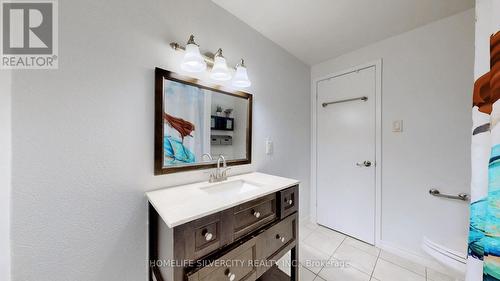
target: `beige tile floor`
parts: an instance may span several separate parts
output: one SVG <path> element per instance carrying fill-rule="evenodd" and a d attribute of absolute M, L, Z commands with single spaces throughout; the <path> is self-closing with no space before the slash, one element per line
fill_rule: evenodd
<path fill-rule="evenodd" d="M 454 281 L 455 279 L 442 273 L 438 272 L 385 251 L 334 231 L 311 223 L 304 223 L 299 226 L 300 247 L 299 252 L 300 271 L 299 281 Z M 279 267 L 289 274 L 290 268 L 283 263 L 279 263 Z M 290 259 L 288 255 L 281 260 Z"/>

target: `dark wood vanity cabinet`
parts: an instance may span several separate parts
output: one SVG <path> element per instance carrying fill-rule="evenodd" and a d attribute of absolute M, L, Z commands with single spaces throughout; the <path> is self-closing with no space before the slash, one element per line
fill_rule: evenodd
<path fill-rule="evenodd" d="M 272 194 L 240 205 L 233 208 L 234 222 L 232 229 L 234 239 L 237 239 L 276 219 L 277 216 L 276 211 L 276 195 Z"/>
<path fill-rule="evenodd" d="M 228 280 L 233 279 L 233 281 L 257 280 L 257 264 L 252 261 L 258 260 L 257 251 L 258 244 L 257 239 L 253 238 L 240 245 L 228 253 L 223 255 L 219 258 L 212 261 L 213 263 L 194 271 L 186 273 L 187 280 L 192 281 L 211 281 Z M 231 262 L 233 261 L 242 261 L 240 262 Z"/>
<path fill-rule="evenodd" d="M 207 255 L 232 242 L 232 235 L 224 230 L 232 227 L 232 214 L 227 211 L 213 214 L 174 228 L 174 247 L 179 254 L 184 259 L 196 260 Z"/>
<path fill-rule="evenodd" d="M 296 281 L 298 277 L 298 269 L 297 265 L 298 257 L 298 185 L 288 188 L 204 217 L 170 229 L 160 219 L 154 208 L 150 206 L 150 281 L 240 281 L 273 280 L 281 276 L 279 280 L 291 280 Z M 292 251 L 292 276 L 290 277 L 278 270 L 272 261 L 276 261 L 290 250 Z M 167 262 L 171 260 L 175 261 L 175 267 Z M 269 274 L 270 270 L 277 271 Z"/>
<path fill-rule="evenodd" d="M 291 188 L 283 190 L 278 193 L 278 207 L 280 210 L 281 219 L 293 213 L 298 211 L 298 189 L 296 186 L 295 188 Z"/>

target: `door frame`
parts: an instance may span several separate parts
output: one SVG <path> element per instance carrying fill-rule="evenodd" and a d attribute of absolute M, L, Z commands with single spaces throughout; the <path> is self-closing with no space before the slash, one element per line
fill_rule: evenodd
<path fill-rule="evenodd" d="M 314 79 L 313 79 L 311 87 L 311 145 L 311 220 L 317 224 L 317 97 L 318 83 L 322 81 L 348 74 L 372 67 L 375 67 L 375 130 L 376 134 L 375 141 L 375 215 L 375 246 L 380 246 L 382 238 L 381 228 L 382 214 L 381 201 L 382 203 L 382 59 L 378 59 L 370 62 L 339 71 Z"/>

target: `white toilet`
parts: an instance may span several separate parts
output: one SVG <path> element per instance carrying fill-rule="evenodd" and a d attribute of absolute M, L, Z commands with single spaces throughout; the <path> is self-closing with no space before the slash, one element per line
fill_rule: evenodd
<path fill-rule="evenodd" d="M 432 241 L 426 237 L 424 237 L 422 245 L 423 250 L 429 255 L 435 259 L 441 264 L 449 269 L 451 274 L 458 280 L 463 280 L 466 272 L 466 257 L 463 256 L 463 254 L 445 247 L 436 243 Z"/>

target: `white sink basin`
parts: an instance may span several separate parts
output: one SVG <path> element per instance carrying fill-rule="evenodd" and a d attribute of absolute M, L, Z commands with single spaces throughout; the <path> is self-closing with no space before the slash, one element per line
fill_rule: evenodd
<path fill-rule="evenodd" d="M 209 183 L 206 181 L 166 188 L 149 192 L 147 194 L 149 201 L 159 214 L 168 227 L 172 228 L 194 220 L 232 207 L 287 188 L 299 184 L 297 180 L 291 179 L 259 173 L 249 173 L 230 177 L 226 181 L 215 183 Z"/>
<path fill-rule="evenodd" d="M 255 191 L 261 188 L 262 186 L 258 184 L 244 180 L 236 180 L 232 181 L 223 182 L 203 187 L 200 189 L 209 194 L 215 194 L 220 193 L 226 195 L 237 195 Z"/>

